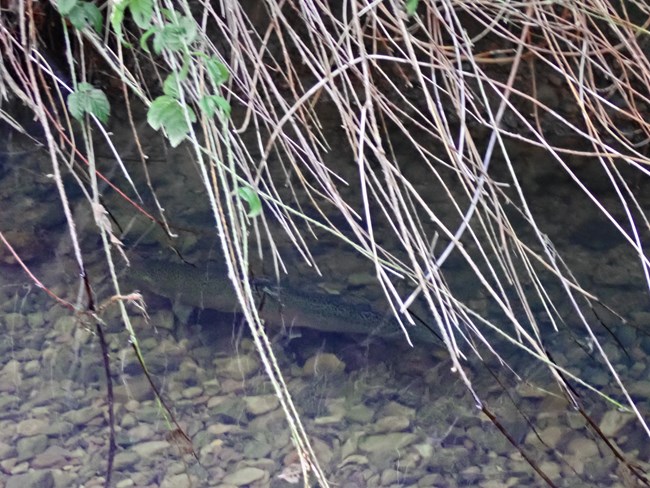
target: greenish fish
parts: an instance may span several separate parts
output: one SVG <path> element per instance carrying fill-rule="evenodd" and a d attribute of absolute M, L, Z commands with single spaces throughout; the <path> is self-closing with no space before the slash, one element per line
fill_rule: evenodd
<path fill-rule="evenodd" d="M 264 289 L 267 295 L 259 315 L 268 326 L 304 327 L 327 332 L 348 333 L 370 335 L 405 340 L 397 320 L 389 313 L 381 314 L 368 305 L 349 304 L 335 295 L 307 293 L 285 285 L 279 286 L 259 286 Z M 226 272 L 213 263 L 200 268 L 189 265 L 137 258 L 133 259 L 126 279 L 131 285 L 167 298 L 179 303 L 199 308 L 238 314 L 241 310 Z M 434 342 L 434 335 L 423 326 L 409 327 L 409 334 L 414 342 Z"/>

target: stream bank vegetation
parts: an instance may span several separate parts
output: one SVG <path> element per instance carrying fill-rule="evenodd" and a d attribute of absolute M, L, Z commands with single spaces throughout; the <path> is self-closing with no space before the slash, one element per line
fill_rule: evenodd
<path fill-rule="evenodd" d="M 315 235 L 329 234 L 369 260 L 406 342 L 413 327 L 421 327 L 410 310 L 416 302 L 447 350 L 453 368 L 482 412 L 508 438 L 549 486 L 557 486 L 511 434 L 473 383 L 467 364 L 491 356 L 517 381 L 527 381 L 504 353 L 513 346 L 546 369 L 569 407 L 579 412 L 620 462 L 627 479 L 649 485 L 645 473 L 602 433 L 583 403 L 586 395 L 634 413 L 639 427 L 650 437 L 646 416 L 638 407 L 602 343 L 608 301 L 581 284 L 587 279 L 572 271 L 564 252 L 538 223 L 525 191 L 526 149 L 545 156 L 562 180 L 570 181 L 602 215 L 635 256 L 650 292 L 650 268 L 643 241 L 649 225 L 634 182 L 648 176 L 650 11 L 645 1 L 523 2 L 442 0 L 355 2 L 242 1 L 234 2 L 124 0 L 99 4 L 82 0 L 49 2 L 3 1 L 0 22 L 1 68 L 0 95 L 28 106 L 36 122 L 24 128 L 11 111 L 2 109 L 2 121 L 42 142 L 51 156 L 51 175 L 66 216 L 68 236 L 79 271 L 81 300 L 55 298 L 92 321 L 102 342 L 101 300 L 88 273 L 64 176 L 72 177 L 91 210 L 111 278 L 126 333 L 146 371 L 126 302 L 140 299 L 122 289 L 116 268 L 128 257 L 102 193 L 117 192 L 138 212 L 162 227 L 172 245 L 176 232 L 148 175 L 146 145 L 140 139 L 155 132 L 171 146 L 186 145 L 203 182 L 200 191 L 212 210 L 212 226 L 257 351 L 287 418 L 305 479 L 330 486 L 287 389 L 258 313 L 256 296 L 249 278 L 250 253 L 261 253 L 279 278 L 288 268 L 274 232 L 283 232 L 304 262 L 319 270 L 312 248 Z M 566 326 L 586 342 L 615 387 L 597 387 L 579 376 L 571 362 L 556 362 L 552 336 Z M 474 286 L 491 305 L 489 314 L 463 299 L 445 271 L 452 259 L 469 270 Z M 616 211 L 608 208 L 576 169 L 575 160 L 582 159 L 606 180 L 619 205 Z M 126 159 L 112 139 L 120 124 L 126 123 L 139 153 L 137 163 Z M 346 175 L 335 172 L 327 156 L 331 145 L 346 145 L 351 155 Z M 111 151 L 121 183 L 99 171 L 95 157 L 99 145 Z M 169 421 L 171 436 L 192 453 L 191 440 L 181 429 L 161 395 L 157 395 Z M 131 176 L 134 163 L 145 173 L 144 185 Z M 332 113 L 339 128 L 334 134 L 324 129 Z M 9 250 L 13 246 L 2 228 L 0 237 Z M 105 484 L 110 484 L 113 440 Z M 23 265 L 37 285 L 49 289 Z M 108 379 L 111 363 L 103 345 Z M 558 307 L 557 293 L 568 307 Z"/>

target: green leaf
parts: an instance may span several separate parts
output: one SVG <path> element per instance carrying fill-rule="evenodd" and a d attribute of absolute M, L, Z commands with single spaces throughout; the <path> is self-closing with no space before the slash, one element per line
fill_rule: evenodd
<path fill-rule="evenodd" d="M 262 206 L 261 201 L 258 195 L 253 188 L 249 187 L 240 187 L 237 192 L 240 198 L 244 200 L 248 204 L 249 210 L 247 217 L 253 218 L 261 214 L 262 210 Z"/>
<path fill-rule="evenodd" d="M 410 16 L 414 15 L 417 9 L 419 2 L 419 0 L 406 0 L 405 4 L 406 8 L 406 12 L 408 16 Z"/>
<path fill-rule="evenodd" d="M 201 109 L 208 117 L 212 117 L 219 110 L 227 117 L 229 117 L 231 112 L 231 105 L 223 96 L 219 95 L 207 95 L 202 97 L 199 101 L 199 105 Z"/>
<path fill-rule="evenodd" d="M 128 0 L 128 6 L 134 21 L 139 28 L 144 29 L 149 28 L 153 14 L 153 0 Z"/>
<path fill-rule="evenodd" d="M 56 5 L 57 8 L 60 14 L 64 16 L 68 16 L 72 9 L 77 6 L 78 1 L 76 0 L 59 0 Z"/>
<path fill-rule="evenodd" d="M 179 98 L 180 94 L 179 93 L 180 82 L 182 81 L 182 74 L 172 73 L 163 81 L 163 92 L 167 95 L 174 98 Z"/>
<path fill-rule="evenodd" d="M 67 103 L 70 112 L 75 119 L 82 121 L 85 114 L 95 115 L 103 124 L 107 123 L 110 112 L 110 105 L 106 96 L 102 91 L 92 86 L 91 84 L 83 82 L 78 85 L 77 90 L 68 96 Z"/>
<path fill-rule="evenodd" d="M 197 35 L 196 25 L 193 19 L 185 16 L 180 16 L 177 22 L 164 25 L 156 34 L 154 41 L 154 50 L 158 55 L 165 49 L 172 51 L 179 51 L 188 47 L 196 39 Z"/>
<path fill-rule="evenodd" d="M 219 86 L 226 82 L 229 78 L 230 74 L 226 66 L 217 59 L 213 57 L 206 59 L 206 68 L 209 75 L 211 79 L 215 86 Z"/>
<path fill-rule="evenodd" d="M 153 27 L 149 29 L 142 35 L 142 36 L 140 40 L 140 46 L 146 53 L 150 53 L 150 51 L 147 45 L 147 42 L 149 38 L 153 35 L 158 33 L 159 29 L 157 27 Z"/>
<path fill-rule="evenodd" d="M 172 10 L 164 8 L 162 8 L 161 11 L 163 15 L 164 15 L 166 19 L 173 23 L 177 20 L 177 16 L 175 12 Z"/>
<path fill-rule="evenodd" d="M 156 130 L 164 129 L 172 147 L 176 147 L 186 138 L 190 128 L 186 119 L 186 113 L 191 123 L 196 121 L 196 116 L 193 110 L 189 107 L 185 107 L 176 99 L 167 95 L 163 95 L 154 100 L 148 111 L 147 118 L 149 125 Z"/>
<path fill-rule="evenodd" d="M 123 1 L 114 5 L 111 11 L 110 19 L 110 23 L 118 38 L 122 42 L 124 42 L 123 35 L 122 26 L 125 14 L 125 10 L 128 5 L 126 0 Z"/>
<path fill-rule="evenodd" d="M 101 12 L 97 6 L 88 2 L 81 1 L 76 4 L 67 15 L 67 17 L 71 23 L 76 29 L 81 30 L 91 25 L 97 32 L 100 32 L 102 27 L 103 19 Z"/>

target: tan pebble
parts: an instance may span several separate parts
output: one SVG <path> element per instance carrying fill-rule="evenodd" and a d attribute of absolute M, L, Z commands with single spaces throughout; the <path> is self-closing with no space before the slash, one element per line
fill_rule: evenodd
<path fill-rule="evenodd" d="M 11 470 L 11 474 L 14 475 L 25 473 L 29 468 L 29 463 L 27 462 L 23 462 L 14 466 Z"/>
<path fill-rule="evenodd" d="M 136 412 L 140 407 L 140 402 L 139 402 L 135 400 L 128 400 L 124 405 L 125 409 L 129 412 Z"/>
<path fill-rule="evenodd" d="M 216 368 L 217 374 L 226 378 L 241 380 L 249 378 L 255 374 L 258 370 L 260 365 L 259 360 L 252 354 L 240 355 L 233 358 L 215 359 L 213 362 Z"/>
<path fill-rule="evenodd" d="M 46 432 L 49 422 L 45 420 L 41 419 L 27 419 L 20 422 L 17 426 L 16 430 L 17 434 L 25 437 L 29 437 L 44 433 Z"/>
<path fill-rule="evenodd" d="M 631 414 L 627 414 L 616 410 L 610 410 L 605 413 L 599 425 L 601 430 L 605 436 L 610 437 L 616 436 L 621 429 L 631 420 L 634 418 Z"/>
<path fill-rule="evenodd" d="M 189 387 L 183 390 L 182 395 L 184 398 L 188 399 L 192 399 L 197 397 L 201 395 L 203 391 L 204 390 L 200 387 L 196 386 L 192 387 Z"/>
<path fill-rule="evenodd" d="M 563 434 L 563 429 L 556 425 L 552 425 L 539 432 L 539 436 L 540 436 L 544 444 L 551 448 L 556 448 Z M 528 433 L 526 439 L 526 443 L 530 444 L 539 448 L 545 447 L 541 444 L 536 432 L 532 431 Z"/>
<path fill-rule="evenodd" d="M 219 423 L 220 424 L 213 424 L 207 427 L 207 432 L 219 436 L 231 432 L 240 432 L 241 428 L 236 425 L 227 424 L 223 424 Z"/>
<path fill-rule="evenodd" d="M 545 461 L 541 463 L 540 468 L 551 480 L 559 479 L 561 475 L 561 470 L 560 466 L 556 463 L 551 461 Z"/>
<path fill-rule="evenodd" d="M 347 457 L 338 465 L 338 469 L 344 466 L 349 464 L 368 465 L 369 461 L 367 457 L 362 455 L 356 454 Z"/>
<path fill-rule="evenodd" d="M 279 405 L 279 401 L 276 395 L 259 395 L 261 396 L 246 397 L 244 399 L 246 406 L 246 410 L 249 414 L 257 416 L 268 412 L 276 409 Z"/>
<path fill-rule="evenodd" d="M 409 419 L 405 417 L 395 416 L 387 416 L 379 419 L 374 425 L 374 433 L 380 434 L 378 433 L 397 432 L 402 431 L 408 428 L 410 424 Z"/>
<path fill-rule="evenodd" d="M 583 460 L 592 457 L 600 455 L 597 443 L 590 439 L 582 437 L 577 437 L 571 440 L 567 446 L 567 451 L 570 453 Z"/>
<path fill-rule="evenodd" d="M 316 376 L 341 374 L 345 369 L 346 366 L 336 355 L 329 353 L 319 353 L 309 358 L 303 367 L 303 374 L 307 376 Z"/>

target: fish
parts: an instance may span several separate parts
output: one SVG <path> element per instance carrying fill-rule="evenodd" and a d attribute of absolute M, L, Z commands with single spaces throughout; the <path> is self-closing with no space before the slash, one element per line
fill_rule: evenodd
<path fill-rule="evenodd" d="M 302 327 L 324 332 L 377 336 L 389 339 L 405 339 L 399 323 L 391 313 L 381 313 L 368 304 L 355 304 L 347 302 L 339 296 L 326 293 L 309 293 L 285 283 L 276 286 L 271 279 L 257 278 L 252 282 L 265 296 L 263 306 L 259 309 L 260 317 L 264 320 L 265 326 L 286 328 Z M 201 267 L 155 259 L 133 258 L 126 277 L 127 284 L 169 299 L 174 302 L 202 309 L 210 309 L 228 313 L 241 313 L 241 309 L 226 271 L 214 262 L 203 263 Z M 407 327 L 412 341 L 433 343 L 435 336 L 424 326 Z"/>

